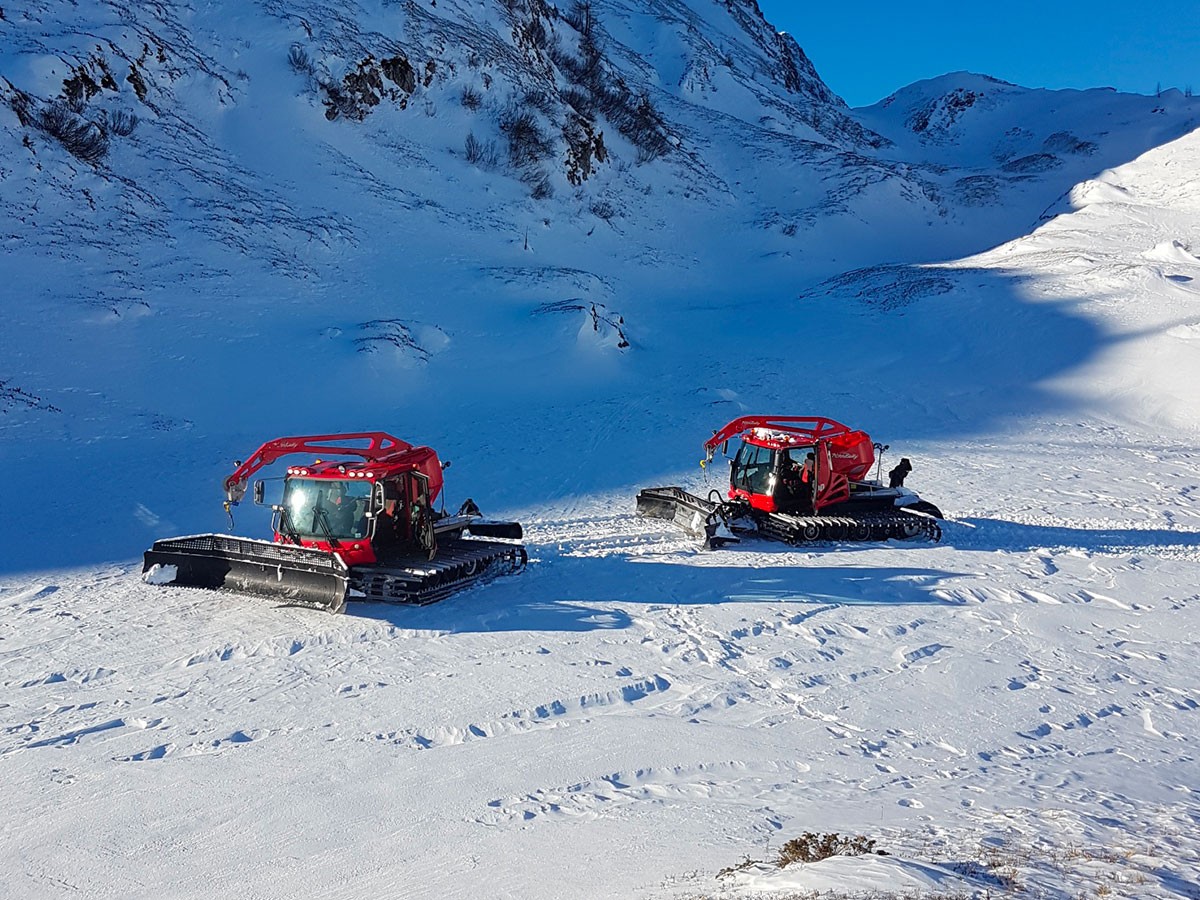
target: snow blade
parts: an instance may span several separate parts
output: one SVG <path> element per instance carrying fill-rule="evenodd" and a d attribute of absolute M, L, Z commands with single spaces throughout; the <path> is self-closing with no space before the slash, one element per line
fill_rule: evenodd
<path fill-rule="evenodd" d="M 719 514 L 719 505 L 713 501 L 700 498 L 677 487 L 646 488 L 638 493 L 636 510 L 639 515 L 671 521 L 691 536 L 702 539 L 706 549 L 717 549 L 725 544 L 737 542 L 738 538 L 724 526 Z"/>
<path fill-rule="evenodd" d="M 349 585 L 349 573 L 341 559 L 330 553 L 313 549 L 213 534 L 159 540 L 145 553 L 143 570 L 147 581 L 252 594 L 276 600 L 283 604 L 322 609 L 335 613 L 344 611 Z M 174 578 L 154 577 L 171 569 L 175 570 Z"/>
<path fill-rule="evenodd" d="M 523 530 L 520 523 L 478 519 L 472 519 L 465 529 L 473 535 L 480 537 L 485 537 L 518 540 L 523 539 Z"/>

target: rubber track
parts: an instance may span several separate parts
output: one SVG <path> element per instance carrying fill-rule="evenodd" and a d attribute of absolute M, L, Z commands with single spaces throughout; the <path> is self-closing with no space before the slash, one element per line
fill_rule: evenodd
<path fill-rule="evenodd" d="M 902 540 L 925 538 L 936 542 L 941 539 L 942 531 L 936 519 L 930 516 L 900 512 L 878 512 L 856 516 L 799 516 L 781 513 L 760 513 L 754 510 L 751 514 L 762 536 L 792 544 L 828 541 L 844 541 L 879 542 L 891 539 Z M 671 520 L 686 531 L 695 534 L 700 520 L 696 514 L 710 516 L 719 509 L 716 503 L 696 496 L 677 487 L 646 488 L 638 494 L 638 514 Z"/>
<path fill-rule="evenodd" d="M 811 516 L 794 516 L 773 512 L 759 520 L 759 531 L 775 539 L 794 544 L 828 541 L 865 541 L 910 540 L 922 537 L 935 542 L 940 541 L 942 534 L 940 526 L 934 518 L 910 514 L 876 514 L 858 517 Z"/>
<path fill-rule="evenodd" d="M 439 541 L 436 559 L 406 565 L 355 567 L 350 570 L 351 599 L 423 605 L 435 602 L 469 585 L 503 575 L 522 571 L 527 561 L 527 553 L 523 545 L 474 539 L 444 539 Z"/>

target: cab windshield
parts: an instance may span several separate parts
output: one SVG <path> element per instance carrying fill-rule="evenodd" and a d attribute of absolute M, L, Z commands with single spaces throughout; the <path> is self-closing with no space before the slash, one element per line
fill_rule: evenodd
<path fill-rule="evenodd" d="M 789 495 L 799 493 L 804 485 L 810 484 L 813 476 L 813 446 L 795 446 L 779 450 L 743 443 L 732 464 L 731 479 L 733 487 L 752 494 L 767 495 L 778 495 L 782 486 Z"/>
<path fill-rule="evenodd" d="M 753 494 L 770 494 L 770 477 L 772 473 L 773 451 L 769 448 L 743 443 L 734 460 L 731 473 L 733 486 Z"/>
<path fill-rule="evenodd" d="M 283 504 L 287 522 L 280 525 L 284 530 L 288 526 L 302 537 L 322 539 L 354 539 L 366 537 L 368 511 L 373 483 L 365 480 L 338 480 L 303 478 L 289 478 L 285 484 Z"/>

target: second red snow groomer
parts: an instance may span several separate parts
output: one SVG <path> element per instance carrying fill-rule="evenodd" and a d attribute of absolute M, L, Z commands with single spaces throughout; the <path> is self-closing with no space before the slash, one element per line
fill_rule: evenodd
<path fill-rule="evenodd" d="M 734 438 L 741 442 L 730 462 L 730 483 L 726 497 L 713 490 L 705 500 L 676 487 L 647 488 L 637 495 L 637 511 L 641 515 L 671 520 L 713 547 L 738 540 L 738 534 L 754 533 L 795 544 L 823 540 L 862 541 L 921 538 L 940 540 L 939 509 L 902 485 L 912 465 L 904 458 L 889 474 L 888 486 L 867 476 L 884 446 L 873 443 L 869 435 L 826 417 L 743 416 L 728 423 L 704 442 L 706 466 L 719 447 L 726 451 Z"/>

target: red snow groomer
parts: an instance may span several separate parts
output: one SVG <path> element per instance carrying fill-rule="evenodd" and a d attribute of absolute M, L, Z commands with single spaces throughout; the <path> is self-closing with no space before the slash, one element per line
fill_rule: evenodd
<path fill-rule="evenodd" d="M 637 495 L 637 511 L 640 515 L 670 520 L 714 548 L 739 539 L 738 534 L 753 533 L 794 544 L 815 541 L 875 541 L 926 537 L 937 542 L 941 536 L 941 510 L 902 485 L 912 466 L 906 458 L 889 472 L 889 485 L 867 478 L 879 452 L 889 448 L 873 442 L 866 433 L 825 417 L 747 416 L 732 420 L 704 443 L 706 455 L 701 467 L 711 461 L 718 446 L 727 456 L 729 441 L 736 437 L 742 442 L 730 462 L 730 484 L 726 498 L 714 489 L 705 500 L 676 487 L 647 488 Z"/>
<path fill-rule="evenodd" d="M 143 577 L 147 582 L 230 590 L 266 596 L 290 604 L 342 612 L 349 594 L 369 600 L 422 604 L 439 600 L 460 588 L 493 575 L 519 571 L 527 561 L 520 523 L 485 520 L 472 500 L 465 501 L 456 515 L 436 511 L 433 505 L 442 490 L 444 467 L 433 449 L 413 445 L 382 432 L 284 437 L 265 443 L 223 482 L 228 512 L 244 498 L 250 475 L 290 454 L 309 454 L 315 462 L 287 467 L 280 504 L 272 506 L 273 542 L 212 534 L 158 540 L 144 555 Z M 253 502 L 264 505 L 264 481 L 254 482 Z"/>

